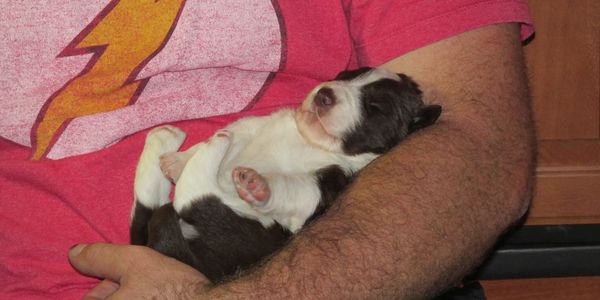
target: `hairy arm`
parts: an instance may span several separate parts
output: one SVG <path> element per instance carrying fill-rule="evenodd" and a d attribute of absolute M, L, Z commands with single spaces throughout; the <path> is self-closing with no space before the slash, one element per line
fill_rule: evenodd
<path fill-rule="evenodd" d="M 443 106 L 442 117 L 437 124 L 416 134 L 366 168 L 348 190 L 320 221 L 308 227 L 288 246 L 265 265 L 248 275 L 227 284 L 198 291 L 214 297 L 258 297 L 262 299 L 290 297 L 349 298 L 415 298 L 430 297 L 456 283 L 479 263 L 498 237 L 525 212 L 531 192 L 533 157 L 533 135 L 527 87 L 517 24 L 502 24 L 474 30 L 420 49 L 386 63 L 385 68 L 410 75 L 421 84 L 427 99 Z"/>

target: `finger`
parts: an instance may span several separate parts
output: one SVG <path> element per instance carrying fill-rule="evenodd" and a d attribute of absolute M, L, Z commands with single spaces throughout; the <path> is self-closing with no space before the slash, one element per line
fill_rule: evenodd
<path fill-rule="evenodd" d="M 142 299 L 161 299 L 157 297 L 151 298 L 153 297 L 143 297 L 138 294 L 136 296 L 135 292 L 132 296 L 132 293 L 127 291 L 123 289 L 118 289 L 115 293 L 111 294 L 106 300 L 121 300 Z"/>
<path fill-rule="evenodd" d="M 69 252 L 69 259 L 74 268 L 83 274 L 111 280 L 118 283 L 121 279 L 121 277 L 133 262 L 134 259 L 139 258 L 139 252 L 136 246 L 122 245 L 117 245 L 105 243 L 97 243 L 88 245 L 82 244 L 73 247 Z"/>
<path fill-rule="evenodd" d="M 111 280 L 105 279 L 83 297 L 82 300 L 96 300 L 105 299 L 114 294 L 119 288 L 119 284 Z"/>

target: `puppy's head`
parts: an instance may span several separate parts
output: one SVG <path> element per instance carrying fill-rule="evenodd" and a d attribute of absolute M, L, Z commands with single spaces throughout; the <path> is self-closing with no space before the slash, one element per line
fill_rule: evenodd
<path fill-rule="evenodd" d="M 311 91 L 296 113 L 296 120 L 300 133 L 311 143 L 332 152 L 342 152 L 349 155 L 368 153 L 380 154 L 389 150 L 410 133 L 420 128 L 428 126 L 435 122 L 441 113 L 441 107 L 436 105 L 426 106 L 422 100 L 422 94 L 417 84 L 405 74 L 396 74 L 380 69 L 362 68 L 357 70 L 341 72 L 333 81 L 324 82 Z"/>

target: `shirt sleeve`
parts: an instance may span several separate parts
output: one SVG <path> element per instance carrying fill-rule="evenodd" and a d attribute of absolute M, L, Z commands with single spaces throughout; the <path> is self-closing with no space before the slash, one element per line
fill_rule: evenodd
<path fill-rule="evenodd" d="M 521 39 L 525 40 L 534 33 L 533 23 L 525 0 L 449 0 L 445 1 L 425 0 L 349 0 L 346 4 L 350 33 L 354 42 L 356 55 L 360 65 L 376 66 L 386 62 L 400 55 L 435 42 L 470 30 L 488 25 L 502 23 L 519 23 L 521 27 Z"/>

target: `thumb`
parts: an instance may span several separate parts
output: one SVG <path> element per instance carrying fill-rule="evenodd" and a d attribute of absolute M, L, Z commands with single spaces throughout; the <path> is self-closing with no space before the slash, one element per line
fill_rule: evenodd
<path fill-rule="evenodd" d="M 115 282 L 120 282 L 122 276 L 132 263 L 132 258 L 137 257 L 136 252 L 139 252 L 136 246 L 122 245 L 117 245 L 105 243 L 96 243 L 91 245 L 80 244 L 72 248 L 68 253 L 69 260 L 73 267 L 83 274 L 100 278 L 109 279 Z"/>

